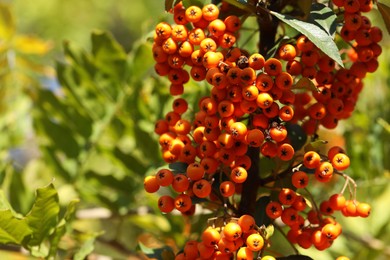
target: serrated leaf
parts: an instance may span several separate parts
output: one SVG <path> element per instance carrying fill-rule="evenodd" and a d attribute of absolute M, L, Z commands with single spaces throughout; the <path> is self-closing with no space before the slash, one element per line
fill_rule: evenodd
<path fill-rule="evenodd" d="M 322 51 L 327 55 L 338 63 L 342 67 L 344 67 L 338 48 L 333 38 L 320 27 L 314 24 L 302 21 L 288 15 L 284 15 L 270 10 L 270 13 L 299 32 L 303 34 L 309 38 L 313 43 L 315 45 Z"/>
<path fill-rule="evenodd" d="M 333 35 L 336 31 L 337 27 L 337 23 L 336 21 L 337 17 L 333 10 L 323 4 L 316 3 L 311 6 L 311 10 L 310 14 L 308 18 L 308 22 L 316 25 L 324 29 L 329 35 Z"/>
<path fill-rule="evenodd" d="M 390 35 L 390 7 L 382 3 L 378 2 L 377 1 L 377 6 L 380 13 L 383 19 L 387 29 L 387 30 Z"/>
<path fill-rule="evenodd" d="M 2 210 L 0 213 L 0 244 L 16 244 L 21 245 L 27 237 L 31 235 L 32 231 L 27 223 L 25 219 L 20 219 L 15 217 L 11 211 L 12 210 Z"/>
<path fill-rule="evenodd" d="M 36 194 L 36 198 L 31 211 L 27 214 L 25 219 L 28 225 L 33 232 L 32 237 L 28 244 L 29 246 L 38 245 L 48 236 L 51 229 L 55 228 L 58 222 L 58 216 L 60 209 L 59 203 L 58 194 L 52 183 L 47 186 L 42 188 L 37 189 Z"/>

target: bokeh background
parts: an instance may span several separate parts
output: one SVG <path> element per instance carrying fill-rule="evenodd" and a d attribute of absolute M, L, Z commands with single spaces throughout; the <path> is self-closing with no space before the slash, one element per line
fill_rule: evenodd
<path fill-rule="evenodd" d="M 27 215 L 34 201 L 34 190 L 53 182 L 58 192 L 61 207 L 65 207 L 74 198 L 80 198 L 76 219 L 70 223 L 66 234 L 59 244 L 60 258 L 69 258 L 82 247 L 90 255 L 104 259 L 141 259 L 139 242 L 152 249 L 169 245 L 176 251 L 190 235 L 201 231 L 208 216 L 197 215 L 190 219 L 175 215 L 161 215 L 156 206 L 158 195 L 143 192 L 143 177 L 163 166 L 153 129 L 153 121 L 161 117 L 169 109 L 167 81 L 154 75 L 149 38 L 156 22 L 169 19 L 164 12 L 164 1 L 148 0 L 139 1 L 71 0 L 1 1 L 1 6 L 0 35 L 0 185 L 2 197 L 6 197 L 16 212 Z M 389 35 L 385 33 L 379 70 L 375 73 L 368 75 L 353 117 L 340 123 L 336 131 L 322 131 L 321 138 L 331 141 L 329 145 L 343 145 L 352 159 L 352 165 L 347 171 L 358 183 L 358 200 L 370 203 L 373 209 L 368 219 L 338 217 L 344 228 L 343 236 L 326 252 L 300 251 L 317 259 L 334 259 L 339 255 L 346 255 L 353 259 L 390 259 L 390 208 L 388 202 L 390 195 L 390 92 L 390 44 Z M 28 258 L 13 247 L 3 246 L 0 251 L 0 259 L 23 259 Z M 194 104 L 205 89 L 191 82 L 188 99 Z M 284 253 L 292 252 L 279 235 L 275 234 L 274 249 Z M 333 187 L 322 187 L 314 195 L 321 199 L 325 191 L 331 194 L 341 190 L 343 183 L 338 183 Z M 376 10 L 371 17 L 373 24 L 386 28 Z"/>

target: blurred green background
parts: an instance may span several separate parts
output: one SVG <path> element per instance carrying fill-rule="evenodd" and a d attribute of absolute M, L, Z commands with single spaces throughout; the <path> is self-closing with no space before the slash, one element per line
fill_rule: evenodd
<path fill-rule="evenodd" d="M 158 21 L 168 19 L 164 12 L 164 1 L 148 0 L 139 1 L 71 0 L 2 1 L 1 5 L 2 11 L 0 47 L 0 149 L 1 189 L 17 213 L 26 214 L 34 203 L 34 190 L 53 182 L 59 194 L 59 202 L 62 210 L 74 198 L 80 198 L 79 209 L 65 236 L 59 244 L 59 258 L 71 257 L 82 249 L 85 254 L 110 256 L 114 259 L 137 259 L 141 257 L 137 247 L 139 240 L 150 247 L 160 247 L 167 243 L 177 250 L 189 236 L 183 229 L 188 231 L 189 225 L 195 234 L 204 228 L 204 220 L 209 216 L 199 216 L 189 219 L 174 215 L 161 215 L 155 205 L 159 195 L 144 194 L 143 177 L 163 166 L 153 129 L 153 121 L 162 117 L 169 108 L 167 81 L 154 75 L 151 43 L 146 40 Z M 343 225 L 345 235 L 336 242 L 329 251 L 319 253 L 314 250 L 302 251 L 317 259 L 333 259 L 343 254 L 353 259 L 390 259 L 390 209 L 387 205 L 390 194 L 390 141 L 389 77 L 390 65 L 390 37 L 385 33 L 379 70 L 365 79 L 365 86 L 353 117 L 341 123 L 337 130 L 323 132 L 323 139 L 329 138 L 332 144 L 343 144 L 352 159 L 352 167 L 347 171 L 358 183 L 358 200 L 372 204 L 372 215 L 367 219 L 338 218 Z M 274 249 L 287 254 L 293 252 L 283 244 L 282 238 L 275 234 Z M 192 83 L 188 97 L 192 104 L 196 104 L 196 98 L 202 91 L 198 85 Z M 377 12 L 372 15 L 373 23 L 385 28 Z M 0 252 L 0 258 L 10 257 L 9 247 Z M 326 191 L 331 193 L 341 190 L 341 183 Z M 321 199 L 322 185 L 316 196 Z M 12 257 L 23 257 L 18 253 L 12 253 Z M 88 247 L 92 242 L 96 246 Z"/>

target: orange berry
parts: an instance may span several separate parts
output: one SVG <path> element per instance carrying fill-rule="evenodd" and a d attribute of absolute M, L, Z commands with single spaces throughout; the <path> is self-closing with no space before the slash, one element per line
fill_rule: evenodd
<path fill-rule="evenodd" d="M 212 188 L 211 183 L 204 179 L 202 179 L 193 183 L 193 185 L 192 190 L 196 197 L 197 196 L 199 198 L 205 198 L 209 196 L 211 192 Z"/>
<path fill-rule="evenodd" d="M 219 14 L 219 10 L 217 6 L 213 4 L 208 4 L 203 6 L 202 11 L 203 18 L 207 21 L 212 21 L 218 18 Z"/>
<path fill-rule="evenodd" d="M 281 61 L 275 58 L 269 58 L 269 59 L 265 61 L 264 67 L 264 71 L 268 74 L 272 76 L 276 76 L 282 72 L 282 66 Z"/>
<path fill-rule="evenodd" d="M 221 195 L 224 197 L 228 197 L 232 196 L 235 192 L 235 184 L 233 182 L 229 181 L 225 181 L 221 183 L 219 188 L 220 190 Z"/>
<path fill-rule="evenodd" d="M 294 46 L 290 44 L 286 44 L 282 46 L 281 46 L 278 53 L 280 58 L 287 61 L 292 60 L 296 57 L 296 50 Z"/>
<path fill-rule="evenodd" d="M 246 240 L 246 244 L 249 249 L 249 250 L 254 251 L 256 252 L 261 250 L 263 248 L 264 244 L 264 238 L 259 234 L 255 233 L 250 235 L 249 235 Z"/>
<path fill-rule="evenodd" d="M 173 172 L 168 169 L 160 169 L 156 174 L 157 183 L 161 186 L 168 186 L 172 184 L 174 177 Z"/>
<path fill-rule="evenodd" d="M 244 214 L 239 218 L 238 223 L 239 224 L 241 228 L 243 233 L 247 233 L 254 229 L 255 225 L 255 219 L 250 215 Z"/>
<path fill-rule="evenodd" d="M 195 23 L 196 22 L 200 21 L 202 17 L 202 11 L 199 7 L 195 6 L 189 6 L 185 11 L 185 17 L 187 21 Z"/>
<path fill-rule="evenodd" d="M 238 166 L 234 168 L 231 171 L 230 177 L 233 182 L 237 183 L 241 183 L 245 182 L 246 179 L 248 174 L 245 168 Z"/>
<path fill-rule="evenodd" d="M 183 174 L 176 174 L 172 183 L 172 187 L 175 191 L 181 193 L 179 192 L 183 192 L 187 190 L 188 190 L 190 183 L 188 179 L 188 177 Z"/>
<path fill-rule="evenodd" d="M 298 189 L 299 188 L 304 188 L 308 185 L 309 179 L 308 175 L 305 172 L 301 171 L 296 171 L 298 172 L 294 172 L 292 176 L 292 183 L 294 187 Z"/>
<path fill-rule="evenodd" d="M 166 195 L 164 195 L 160 197 L 158 201 L 158 206 L 161 212 L 166 213 L 170 213 L 175 207 L 175 203 L 174 199 L 170 196 Z"/>
<path fill-rule="evenodd" d="M 146 176 L 144 179 L 144 188 L 146 192 L 151 193 L 157 192 L 159 190 L 160 186 L 158 183 L 156 176 L 152 175 L 153 176 Z"/>
<path fill-rule="evenodd" d="M 242 229 L 241 229 L 240 225 L 234 222 L 230 222 L 224 227 L 223 232 L 223 234 L 226 239 L 230 241 L 234 241 L 241 237 L 242 233 Z"/>
<path fill-rule="evenodd" d="M 342 153 L 338 153 L 332 158 L 331 162 L 334 168 L 335 169 L 341 171 L 342 171 L 348 168 L 350 164 L 350 160 L 348 156 L 346 154 Z"/>
<path fill-rule="evenodd" d="M 279 202 L 275 201 L 272 201 L 268 203 L 266 207 L 266 213 L 269 218 L 274 219 L 275 219 L 281 216 L 283 210 L 282 206 Z"/>

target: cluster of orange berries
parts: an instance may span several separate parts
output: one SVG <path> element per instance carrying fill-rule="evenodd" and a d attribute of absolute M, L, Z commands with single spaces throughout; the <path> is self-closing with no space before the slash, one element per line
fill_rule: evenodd
<path fill-rule="evenodd" d="M 269 218 L 274 220 L 280 218 L 281 221 L 290 228 L 287 237 L 291 243 L 297 243 L 302 247 L 307 249 L 313 245 L 319 250 L 323 250 L 331 246 L 333 242 L 341 233 L 341 226 L 332 215 L 335 211 L 340 211 L 345 217 L 353 216 L 368 217 L 370 213 L 370 206 L 366 203 L 360 203 L 354 198 L 347 200 L 343 195 L 344 190 L 340 193 L 334 194 L 327 200 L 322 201 L 319 206 L 316 205 L 305 212 L 307 208 L 308 203 L 306 198 L 298 193 L 294 189 L 286 188 L 282 188 L 278 194 L 278 200 L 269 202 L 266 207 L 266 213 Z M 327 156 L 322 156 L 318 153 L 314 151 L 309 151 L 304 154 L 303 161 L 300 166 L 305 168 L 314 172 L 315 180 L 322 182 L 328 182 L 332 177 L 334 172 L 342 171 L 348 168 L 349 164 L 349 159 L 342 148 L 335 146 L 329 149 Z M 309 176 L 304 170 L 297 170 L 291 175 L 292 185 L 297 189 L 305 189 L 309 182 Z M 310 203 L 314 204 L 317 202 L 313 201 Z"/>
<path fill-rule="evenodd" d="M 344 19 L 339 38 L 351 46 L 344 54 L 346 69 L 341 67 L 303 35 L 299 35 L 281 44 L 274 57 L 266 59 L 259 53 L 249 54 L 246 50 L 235 47 L 241 25 L 240 17 L 233 15 L 224 15 L 216 5 L 192 6 L 185 8 L 180 1 L 172 10 L 175 26 L 162 21 L 155 28 L 153 54 L 157 74 L 168 78 L 170 82 L 170 94 L 174 97 L 171 110 L 155 123 L 155 132 L 158 136 L 163 158 L 168 164 L 181 163 L 181 170 L 161 169 L 154 175 L 146 177 L 144 183 L 145 190 L 151 193 L 156 192 L 162 187 L 171 187 L 177 196 L 164 195 L 159 198 L 158 206 L 162 213 L 169 213 L 175 209 L 185 215 L 191 215 L 195 212 L 194 198 L 208 199 L 225 203 L 231 196 L 242 193 L 242 185 L 247 179 L 252 162 L 248 154 L 249 148 L 257 148 L 262 157 L 275 158 L 279 161 L 296 161 L 295 150 L 289 136 L 288 125 L 300 125 L 307 135 L 314 135 L 320 126 L 331 129 L 337 127 L 338 120 L 350 117 L 363 86 L 362 80 L 368 72 L 374 72 L 378 66 L 377 59 L 381 52 L 379 41 L 383 38 L 380 29 L 372 25 L 369 19 L 360 13 L 371 11 L 372 0 L 332 0 Z M 355 198 L 346 201 L 342 194 L 335 194 L 305 214 L 307 199 L 294 190 L 308 186 L 310 171 L 318 182 L 329 182 L 335 173 L 345 176 L 341 172 L 349 167 L 349 157 L 338 147 L 333 147 L 325 157 L 314 151 L 304 153 L 302 164 L 290 174 L 294 189 L 282 188 L 276 201 L 271 201 L 266 208 L 266 213 L 270 219 L 279 219 L 290 228 L 287 239 L 305 248 L 313 245 L 320 250 L 328 248 L 341 232 L 341 227 L 331 215 L 338 210 L 345 216 L 369 216 L 369 204 L 357 202 Z M 188 241 L 182 253 L 176 259 L 229 259 L 235 251 L 236 259 L 253 259 L 253 253 L 263 249 L 264 238 L 258 229 L 240 225 L 240 218 L 237 223 L 233 221 L 218 229 L 209 227 L 202 235 L 202 242 Z M 191 78 L 195 81 L 206 81 L 210 86 L 210 95 L 199 99 L 198 110 L 190 120 L 186 113 L 189 109 L 188 101 L 181 96 L 185 91 L 185 85 Z M 314 87 L 303 87 L 299 83 L 302 78 L 307 78 Z M 260 249 L 255 248 L 249 237 L 255 237 Z M 228 238 L 231 230 L 237 231 L 236 238 Z M 246 225 L 252 217 L 244 215 Z"/>
<path fill-rule="evenodd" d="M 215 227 L 211 226 L 206 228 L 202 233 L 200 241 L 193 240 L 187 241 L 182 252 L 181 252 L 176 256 L 175 260 L 190 259 L 231 259 L 235 256 L 237 260 L 254 259 L 256 255 L 266 247 L 267 241 L 264 236 L 264 232 L 256 226 L 254 218 L 249 215 L 243 215 L 239 218 L 232 218 L 225 224 L 220 227 Z M 271 256 L 262 256 L 262 260 L 275 260 L 275 258 Z"/>

